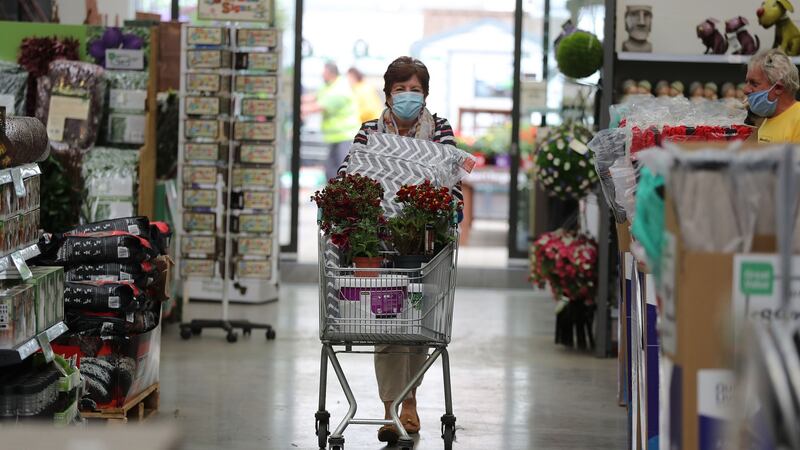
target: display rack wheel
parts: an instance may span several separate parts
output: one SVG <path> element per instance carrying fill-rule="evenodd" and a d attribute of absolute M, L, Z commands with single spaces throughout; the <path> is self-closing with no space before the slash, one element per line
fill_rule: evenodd
<path fill-rule="evenodd" d="M 252 331 L 252 329 L 250 328 L 243 328 L 242 331 L 243 336 L 247 336 L 251 335 Z"/>
<path fill-rule="evenodd" d="M 192 327 L 191 330 L 191 334 L 197 336 L 201 335 L 202 331 L 202 328 L 198 327 Z"/>
<path fill-rule="evenodd" d="M 180 335 L 182 339 L 187 340 L 191 338 L 193 333 L 192 332 L 190 329 L 185 328 L 181 328 L 180 333 Z"/>
<path fill-rule="evenodd" d="M 276 337 L 276 333 L 273 328 L 272 330 L 271 328 L 266 331 L 266 339 L 269 340 L 274 340 Z"/>
<path fill-rule="evenodd" d="M 227 341 L 231 343 L 233 343 L 237 342 L 238 338 L 238 334 L 234 332 L 229 332 L 226 337 Z"/>
<path fill-rule="evenodd" d="M 442 437 L 444 441 L 444 450 L 452 450 L 455 437 L 455 427 L 451 425 L 446 425 L 443 430 Z"/>

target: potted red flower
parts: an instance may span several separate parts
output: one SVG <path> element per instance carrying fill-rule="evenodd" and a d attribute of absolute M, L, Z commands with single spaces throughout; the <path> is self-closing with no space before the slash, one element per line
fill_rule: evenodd
<path fill-rule="evenodd" d="M 571 231 L 560 229 L 553 232 L 543 234 L 534 241 L 531 250 L 531 281 L 540 288 L 549 286 L 556 300 L 567 299 L 571 301 L 593 302 L 596 294 L 597 280 L 596 264 L 597 260 L 597 244 L 594 239 L 586 235 Z"/>
<path fill-rule="evenodd" d="M 317 191 L 311 198 L 320 209 L 319 224 L 322 231 L 331 238 L 331 242 L 341 251 L 343 256 L 342 265 L 346 266 L 353 262 L 357 267 L 368 268 L 380 268 L 382 260 L 380 253 L 386 222 L 381 205 L 384 190 L 378 181 L 357 174 L 353 174 L 333 179 L 329 183 L 322 191 Z M 356 276 L 377 276 L 377 271 L 356 272 Z"/>
<path fill-rule="evenodd" d="M 403 205 L 402 212 L 388 221 L 389 235 L 389 242 L 398 254 L 395 258 L 395 266 L 401 268 L 418 268 L 423 263 L 429 260 L 434 253 L 449 243 L 452 238 L 450 231 L 456 211 L 463 209 L 463 201 L 456 202 L 448 187 L 435 187 L 430 180 L 425 180 L 422 184 L 412 185 L 403 185 L 396 195 L 395 201 Z M 426 234 L 432 240 L 426 250 Z"/>

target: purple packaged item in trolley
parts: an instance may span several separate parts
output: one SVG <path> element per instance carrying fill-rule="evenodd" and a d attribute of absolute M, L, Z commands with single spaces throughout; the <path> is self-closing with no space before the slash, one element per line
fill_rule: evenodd
<path fill-rule="evenodd" d="M 393 317 L 402 313 L 408 290 L 408 277 L 387 277 L 366 278 L 360 277 L 343 277 L 339 279 L 339 294 L 341 300 L 350 301 L 359 301 L 365 304 L 368 302 L 371 313 L 379 317 Z"/>

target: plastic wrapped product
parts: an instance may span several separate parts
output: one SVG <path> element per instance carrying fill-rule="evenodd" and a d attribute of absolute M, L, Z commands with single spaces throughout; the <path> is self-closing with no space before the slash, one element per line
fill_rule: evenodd
<path fill-rule="evenodd" d="M 49 147 L 47 131 L 40 120 L 30 117 L 6 117 L 5 122 L 6 137 L 0 136 L 0 168 L 13 167 L 29 163 L 44 161 L 49 155 Z"/>
<path fill-rule="evenodd" d="M 150 240 L 161 255 L 168 255 L 171 239 L 173 235 L 172 227 L 167 222 L 156 221 L 158 222 L 152 222 L 150 228 Z"/>
<path fill-rule="evenodd" d="M 7 115 L 25 116 L 25 101 L 27 93 L 28 72 L 18 65 L 0 60 L 0 106 L 5 106 Z"/>
<path fill-rule="evenodd" d="M 402 208 L 394 199 L 397 192 L 403 184 L 418 184 L 430 179 L 434 185 L 452 188 L 473 168 L 475 163 L 472 156 L 454 146 L 434 143 L 429 141 L 381 133 L 369 134 L 368 145 L 353 144 L 349 152 L 350 160 L 346 170 L 348 174 L 358 174 L 381 181 L 385 193 L 382 203 L 387 217 L 392 217 L 400 212 Z"/>
<path fill-rule="evenodd" d="M 79 282 L 65 282 L 64 299 L 66 311 L 88 311 L 109 312 L 118 311 L 127 312 L 147 309 L 149 305 L 149 299 L 137 286 L 130 282 L 96 281 L 83 281 Z"/>
<path fill-rule="evenodd" d="M 608 129 L 599 131 L 587 145 L 595 153 L 595 166 L 605 198 L 613 212 L 618 223 L 622 223 L 627 220 L 627 216 L 625 208 L 623 204 L 616 201 L 617 197 L 615 182 L 611 172 L 611 167 L 620 164 L 618 167 L 623 167 L 630 164 L 629 160 L 626 155 L 626 150 L 627 136 L 625 131 L 620 129 Z"/>
<path fill-rule="evenodd" d="M 695 251 L 735 253 L 743 250 L 746 238 L 741 232 L 738 220 L 731 167 L 732 155 L 714 151 L 715 154 L 698 154 L 689 159 L 678 160 L 669 177 L 668 189 L 674 199 L 677 218 L 687 250 Z"/>
<path fill-rule="evenodd" d="M 159 315 L 150 310 L 144 311 L 112 313 L 90 312 L 66 312 L 66 323 L 71 331 L 86 336 L 99 336 L 103 337 L 136 335 L 148 332 L 158 326 Z"/>
<path fill-rule="evenodd" d="M 42 254 L 34 260 L 47 265 L 73 265 L 85 263 L 104 263 L 109 262 L 132 263 L 140 263 L 151 259 L 157 256 L 158 252 L 147 239 L 124 232 L 100 232 L 98 233 L 71 235 L 47 235 L 40 241 L 39 246 Z"/>
<path fill-rule="evenodd" d="M 31 313 L 33 310 L 33 299 L 34 293 L 32 287 L 27 285 L 19 285 L 8 288 L 0 289 L 0 349 L 8 349 L 16 347 L 34 336 L 36 332 L 36 327 L 35 318 L 31 321 Z"/>
<path fill-rule="evenodd" d="M 132 150 L 96 147 L 93 151 L 86 155 L 82 169 L 82 174 L 85 186 L 85 197 L 82 209 L 83 220 L 87 222 L 94 222 L 119 217 L 131 216 L 134 211 L 135 197 L 138 175 L 139 152 Z"/>
<path fill-rule="evenodd" d="M 143 288 L 152 284 L 155 280 L 157 275 L 155 266 L 149 262 L 144 262 L 139 264 L 121 263 L 113 263 L 83 264 L 70 266 L 66 271 L 66 280 L 72 282 L 97 281 L 132 282 L 138 287 Z"/>
<path fill-rule="evenodd" d="M 36 117 L 46 124 L 50 143 L 54 150 L 63 151 L 74 149 L 85 151 L 93 147 L 97 139 L 103 112 L 105 93 L 105 71 L 101 66 L 77 61 L 55 60 L 50 65 L 48 75 L 39 79 Z"/>
<path fill-rule="evenodd" d="M 104 232 L 119 231 L 129 233 L 136 236 L 149 237 L 150 231 L 150 222 L 148 218 L 144 216 L 129 217 L 106 220 L 78 226 L 69 232 L 69 234 L 95 233 Z"/>

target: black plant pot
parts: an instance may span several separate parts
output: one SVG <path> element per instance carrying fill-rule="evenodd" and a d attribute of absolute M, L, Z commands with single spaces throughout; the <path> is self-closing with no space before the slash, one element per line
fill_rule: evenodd
<path fill-rule="evenodd" d="M 413 269 L 422 267 L 423 264 L 429 262 L 432 256 L 424 255 L 396 255 L 394 258 L 394 267 L 400 269 Z M 415 271 L 408 274 L 413 278 L 417 278 L 421 277 L 421 273 L 419 271 Z"/>

